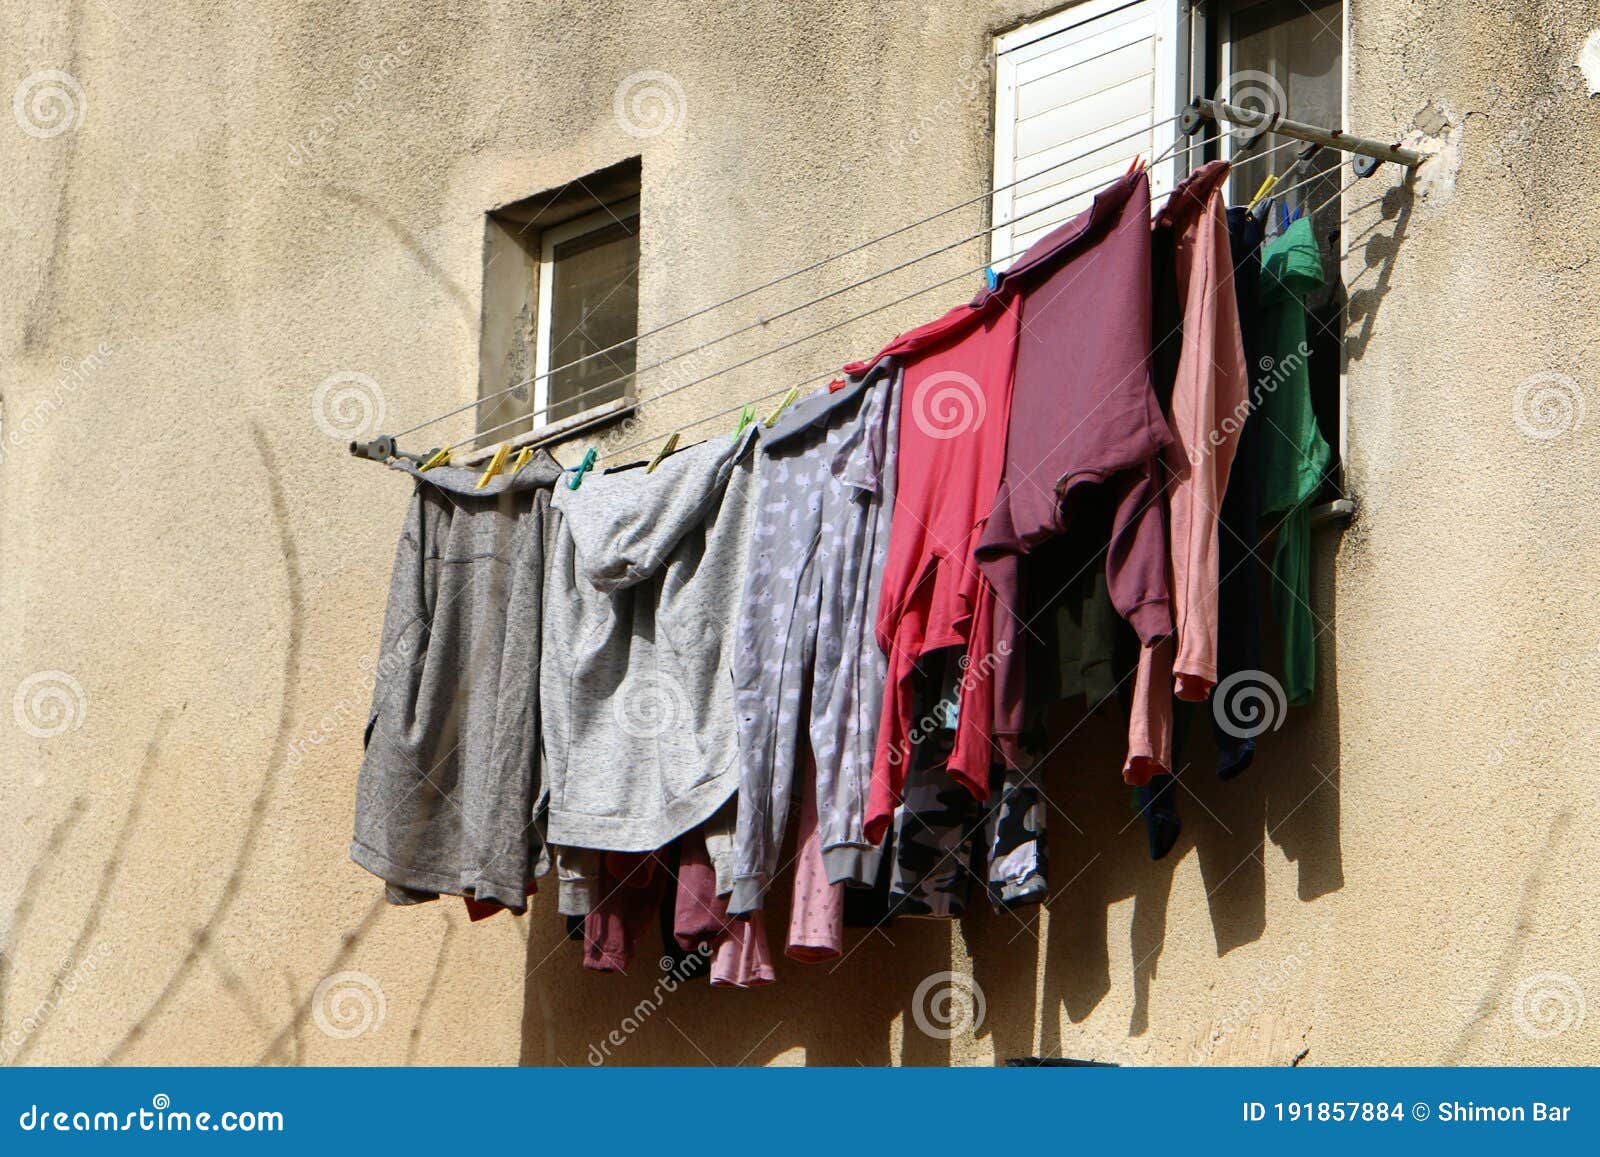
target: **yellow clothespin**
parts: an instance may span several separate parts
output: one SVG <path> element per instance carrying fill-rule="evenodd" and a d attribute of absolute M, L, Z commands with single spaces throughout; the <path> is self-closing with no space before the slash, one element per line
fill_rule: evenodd
<path fill-rule="evenodd" d="M 799 393 L 799 385 L 791 388 L 779 403 L 774 411 L 769 415 L 764 424 L 766 428 L 771 428 L 785 409 L 795 401 Z"/>
<path fill-rule="evenodd" d="M 418 467 L 419 471 L 426 471 L 438 466 L 449 464 L 451 456 L 451 449 L 448 445 L 437 450 Z"/>
<path fill-rule="evenodd" d="M 675 450 L 679 439 L 679 432 L 673 432 L 662 445 L 647 467 L 647 473 L 652 473 L 659 466 L 661 462 Z"/>
<path fill-rule="evenodd" d="M 1248 204 L 1248 210 L 1253 211 L 1263 198 L 1268 195 L 1279 181 L 1278 175 L 1269 173 Z"/>
<path fill-rule="evenodd" d="M 480 490 L 487 486 L 492 479 L 503 470 L 509 451 L 509 444 L 503 442 L 497 448 L 474 487 L 475 490 Z"/>
<path fill-rule="evenodd" d="M 532 459 L 534 454 L 534 449 L 530 446 L 524 446 L 519 452 L 510 469 L 510 471 L 513 476 L 520 472 Z"/>

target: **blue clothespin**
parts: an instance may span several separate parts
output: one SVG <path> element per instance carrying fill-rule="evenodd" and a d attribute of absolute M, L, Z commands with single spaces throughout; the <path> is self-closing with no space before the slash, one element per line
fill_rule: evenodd
<path fill-rule="evenodd" d="M 571 480 L 568 484 L 571 491 L 579 488 L 586 473 L 593 468 L 597 459 L 597 450 L 591 446 L 575 469 Z"/>
<path fill-rule="evenodd" d="M 985 274 L 986 282 L 988 289 L 992 291 L 997 288 L 999 281 L 999 276 L 992 266 L 985 269 Z"/>

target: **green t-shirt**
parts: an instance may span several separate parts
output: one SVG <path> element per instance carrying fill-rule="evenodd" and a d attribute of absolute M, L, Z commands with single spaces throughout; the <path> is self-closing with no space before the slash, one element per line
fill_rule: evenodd
<path fill-rule="evenodd" d="M 1258 479 L 1261 515 L 1277 533 L 1273 564 L 1272 600 L 1282 639 L 1285 692 L 1291 705 L 1308 702 L 1314 689 L 1316 625 L 1309 606 L 1310 501 L 1318 493 L 1333 456 L 1318 427 L 1311 399 L 1306 298 L 1323 284 L 1321 256 L 1308 217 L 1302 217 L 1263 249 L 1260 288 L 1259 350 L 1263 361 L 1256 374 L 1252 392 L 1253 416 L 1260 448 Z"/>

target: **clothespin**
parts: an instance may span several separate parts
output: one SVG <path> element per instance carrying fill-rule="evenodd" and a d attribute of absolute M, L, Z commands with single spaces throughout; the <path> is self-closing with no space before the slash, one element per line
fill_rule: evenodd
<path fill-rule="evenodd" d="M 497 448 L 474 487 L 475 490 L 480 490 L 487 486 L 491 480 L 503 470 L 509 451 L 509 443 L 502 442 Z"/>
<path fill-rule="evenodd" d="M 591 446 L 585 453 L 582 459 L 574 471 L 573 476 L 568 484 L 570 489 L 575 491 L 579 488 L 585 475 L 594 465 L 597 459 L 597 452 L 595 447 Z"/>
<path fill-rule="evenodd" d="M 1136 154 L 1133 159 L 1125 175 L 1132 175 L 1142 170 L 1145 166 L 1144 160 L 1141 154 Z"/>
<path fill-rule="evenodd" d="M 1253 211 L 1262 200 L 1277 184 L 1279 179 L 1277 175 L 1269 173 L 1248 204 L 1248 210 Z"/>
<path fill-rule="evenodd" d="M 796 385 L 789 390 L 764 422 L 764 427 L 771 428 L 787 407 L 795 401 L 799 394 L 800 387 Z"/>
<path fill-rule="evenodd" d="M 435 451 L 418 467 L 419 471 L 424 472 L 438 466 L 450 464 L 451 450 L 447 445 Z"/>
<path fill-rule="evenodd" d="M 524 446 L 519 452 L 510 469 L 511 475 L 515 475 L 532 460 L 534 453 L 534 449 L 530 446 Z"/>
<path fill-rule="evenodd" d="M 733 436 L 733 441 L 737 441 L 744 432 L 756 419 L 753 405 L 746 404 L 742 409 L 739 421 Z"/>
<path fill-rule="evenodd" d="M 839 391 L 845 387 L 846 383 L 846 379 L 842 377 L 833 380 L 828 384 L 827 389 L 830 393 Z"/>
<path fill-rule="evenodd" d="M 999 281 L 999 276 L 992 266 L 985 269 L 985 277 L 987 288 L 992 291 L 998 287 Z"/>
<path fill-rule="evenodd" d="M 646 473 L 651 473 L 675 450 L 679 440 L 679 433 L 675 431 L 665 441 L 648 465 Z"/>

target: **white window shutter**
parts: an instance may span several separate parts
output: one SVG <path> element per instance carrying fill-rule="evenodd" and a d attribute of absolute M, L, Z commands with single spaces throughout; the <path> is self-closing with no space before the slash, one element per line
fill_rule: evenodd
<path fill-rule="evenodd" d="M 1041 236 L 1088 207 L 1094 191 L 1123 173 L 1135 155 L 1150 161 L 1171 147 L 1178 129 L 1172 118 L 1189 98 L 1181 89 L 1187 72 L 1187 0 L 1088 0 L 1061 12 L 999 36 L 995 40 L 997 100 L 991 262 L 1001 269 Z M 1157 195 L 1171 188 L 1177 176 L 1176 158 L 1151 169 L 1152 189 Z"/>

